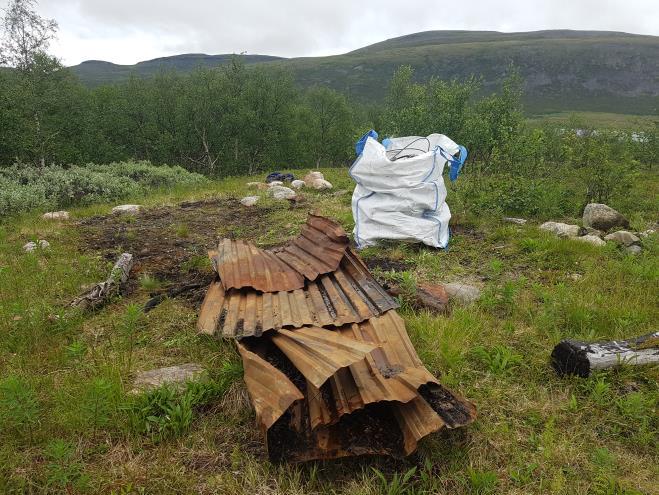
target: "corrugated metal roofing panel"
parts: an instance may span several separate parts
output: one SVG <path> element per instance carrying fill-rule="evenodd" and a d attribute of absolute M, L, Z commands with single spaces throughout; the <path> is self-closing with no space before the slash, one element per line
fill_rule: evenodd
<path fill-rule="evenodd" d="M 375 345 L 367 343 L 346 337 L 337 332 L 316 327 L 303 327 L 293 330 L 280 329 L 272 335 L 272 341 L 280 349 L 307 380 L 316 387 L 320 387 L 325 381 L 339 369 L 350 365 L 362 359 L 369 353 L 375 349 Z"/>
<path fill-rule="evenodd" d="M 219 274 L 225 289 L 249 287 L 265 292 L 286 291 L 303 288 L 304 284 L 304 277 L 272 253 L 258 248 L 252 244 L 239 240 L 224 239 L 219 242 L 214 265 Z"/>
<path fill-rule="evenodd" d="M 359 361 L 336 372 L 323 387 L 312 390 L 308 397 L 312 427 L 337 422 L 344 414 L 348 414 L 360 409 L 369 404 L 381 401 L 397 401 L 403 403 L 409 402 L 418 396 L 417 389 L 426 383 L 437 383 L 436 378 L 423 366 L 410 341 L 405 328 L 404 322 L 396 312 L 391 310 L 378 317 L 374 317 L 362 323 L 346 325 L 337 330 L 342 335 L 357 340 L 377 345 L 376 349 Z"/>
<path fill-rule="evenodd" d="M 275 423 L 295 401 L 302 400 L 304 397 L 301 391 L 280 371 L 271 364 L 239 343 L 238 348 L 243 360 L 244 377 L 250 397 L 256 413 L 258 422 L 265 431 Z"/>
<path fill-rule="evenodd" d="M 363 321 L 399 305 L 374 279 L 352 251 L 348 250 L 336 271 L 319 277 L 316 281 L 308 282 L 303 289 L 285 292 L 260 293 L 251 289 L 227 290 L 221 305 L 207 302 L 208 298 L 217 298 L 217 291 L 208 293 L 204 302 L 209 314 L 202 314 L 204 322 L 217 321 L 216 331 L 212 332 L 208 326 L 204 326 L 205 333 L 213 333 L 226 338 L 241 338 L 249 336 L 259 336 L 269 330 L 289 327 L 314 326 L 324 327 L 330 325 L 338 326 L 350 323 Z"/>
<path fill-rule="evenodd" d="M 305 225 L 301 229 L 301 234 L 284 247 L 274 251 L 279 258 L 300 273 L 307 279 L 313 281 L 320 275 L 336 270 L 349 244 L 348 236 L 339 224 L 325 217 L 310 214 Z"/>

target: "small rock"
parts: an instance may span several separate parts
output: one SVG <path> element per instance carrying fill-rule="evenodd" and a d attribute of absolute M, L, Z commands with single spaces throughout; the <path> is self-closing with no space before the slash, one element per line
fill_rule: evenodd
<path fill-rule="evenodd" d="M 23 250 L 26 252 L 33 252 L 38 248 L 43 249 L 41 250 L 46 249 L 50 247 L 50 243 L 48 241 L 44 240 L 38 240 L 37 242 L 31 241 L 27 243 L 23 246 Z"/>
<path fill-rule="evenodd" d="M 124 214 L 137 214 L 140 210 L 142 205 L 126 204 L 124 205 L 120 205 L 113 208 L 112 209 L 112 213 Z"/>
<path fill-rule="evenodd" d="M 298 179 L 291 181 L 291 186 L 296 189 L 300 189 L 304 187 L 305 187 L 305 182 L 302 180 L 296 180 Z"/>
<path fill-rule="evenodd" d="M 428 284 L 419 284 L 417 287 L 415 305 L 418 308 L 423 308 L 435 313 L 445 313 L 448 307 L 448 302 L 449 298 L 445 289 L 442 285 Z"/>
<path fill-rule="evenodd" d="M 630 254 L 637 255 L 641 253 L 643 251 L 642 250 L 641 246 L 637 245 L 633 244 L 635 245 L 626 246 L 625 248 Z"/>
<path fill-rule="evenodd" d="M 522 218 L 506 217 L 504 217 L 503 220 L 507 222 L 516 224 L 521 225 L 523 225 L 527 223 L 527 220 Z"/>
<path fill-rule="evenodd" d="M 593 235 L 601 238 L 603 234 L 603 232 L 599 230 L 595 229 L 591 227 L 584 227 L 583 230 L 586 233 L 583 235 Z"/>
<path fill-rule="evenodd" d="M 316 179 L 311 183 L 311 187 L 318 190 L 328 189 L 332 189 L 332 187 L 333 187 L 331 183 L 323 179 Z"/>
<path fill-rule="evenodd" d="M 249 207 L 253 206 L 258 202 L 259 198 L 258 196 L 246 196 L 241 199 L 240 202 L 243 205 Z"/>
<path fill-rule="evenodd" d="M 642 232 L 639 232 L 638 235 L 639 237 L 646 238 L 656 233 L 656 230 L 654 229 L 649 229 Z"/>
<path fill-rule="evenodd" d="M 611 241 L 624 246 L 631 246 L 640 243 L 640 239 L 636 236 L 630 232 L 622 230 L 607 235 L 603 238 L 607 241 Z"/>
<path fill-rule="evenodd" d="M 469 304 L 477 300 L 480 296 L 481 290 L 477 287 L 462 283 L 449 283 L 444 285 L 444 289 L 451 299 L 454 299 L 463 304 Z"/>
<path fill-rule="evenodd" d="M 317 171 L 312 171 L 305 175 L 305 176 L 303 180 L 308 187 L 312 187 L 313 182 L 317 180 L 324 180 L 324 176 L 321 172 Z"/>
<path fill-rule="evenodd" d="M 268 190 L 268 194 L 269 194 L 276 199 L 280 200 L 289 199 L 293 199 L 296 195 L 295 191 L 287 187 L 281 186 L 273 186 Z"/>
<path fill-rule="evenodd" d="M 257 182 L 249 182 L 245 185 L 249 188 L 257 188 L 263 183 Z"/>
<path fill-rule="evenodd" d="M 47 212 L 42 215 L 43 220 L 44 219 L 51 220 L 69 220 L 70 216 L 68 211 L 57 211 L 53 212 Z"/>
<path fill-rule="evenodd" d="M 267 182 L 267 186 L 271 188 L 274 187 L 278 186 L 282 186 L 283 184 L 283 182 L 281 181 L 272 181 L 268 183 Z"/>
<path fill-rule="evenodd" d="M 169 385 L 179 390 L 184 389 L 186 383 L 192 381 L 202 381 L 207 379 L 208 375 L 202 366 L 196 363 L 187 363 L 181 365 L 161 368 L 137 373 L 134 383 L 134 387 L 131 393 L 137 393 L 157 388 L 165 385 Z"/>
<path fill-rule="evenodd" d="M 578 281 L 582 279 L 583 277 L 583 275 L 576 273 L 571 273 L 573 274 L 569 274 L 569 278 L 573 280 L 574 281 Z"/>
<path fill-rule="evenodd" d="M 584 235 L 586 236 L 576 237 L 575 240 L 590 243 L 597 246 L 602 246 L 606 244 L 606 242 L 599 237 L 595 235 Z"/>
<path fill-rule="evenodd" d="M 624 216 L 614 209 L 604 204 L 595 203 L 591 203 L 585 206 L 583 217 L 583 225 L 586 227 L 590 227 L 605 231 L 615 227 L 628 227 L 629 223 L 627 219 Z"/>
<path fill-rule="evenodd" d="M 551 232 L 560 237 L 575 237 L 579 236 L 580 232 L 580 227 L 577 225 L 571 225 L 558 222 L 553 222 L 549 221 L 551 222 L 546 222 L 540 225 L 539 229 L 545 230 Z"/>

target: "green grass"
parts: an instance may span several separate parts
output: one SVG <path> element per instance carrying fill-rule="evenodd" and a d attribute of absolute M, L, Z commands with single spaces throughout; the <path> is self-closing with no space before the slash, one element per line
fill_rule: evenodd
<path fill-rule="evenodd" d="M 466 429 L 430 436 L 409 459 L 362 458 L 294 465 L 268 463 L 241 378 L 240 360 L 231 344 L 195 334 L 196 311 L 181 298 L 168 299 L 145 315 L 139 309 L 163 281 L 146 273 L 129 297 L 117 300 L 94 314 L 79 314 L 66 307 L 83 285 L 105 278 L 110 265 L 84 245 L 74 223 L 45 222 L 36 211 L 5 220 L 0 229 L 0 493 L 118 493 L 419 494 L 423 493 L 610 494 L 657 494 L 659 369 L 655 367 L 629 367 L 598 373 L 587 379 L 557 377 L 547 362 L 552 348 L 560 338 L 607 339 L 628 337 L 656 330 L 659 270 L 657 238 L 644 239 L 644 252 L 635 258 L 612 246 L 602 247 L 556 238 L 537 229 L 533 218 L 525 227 L 503 223 L 498 216 L 474 215 L 467 195 L 456 206 L 450 250 L 440 251 L 399 244 L 365 250 L 364 258 L 384 257 L 407 263 L 401 278 L 411 292 L 414 282 L 469 280 L 484 288 L 480 301 L 466 307 L 454 305 L 449 316 L 436 316 L 404 307 L 401 311 L 413 342 L 426 366 L 444 382 L 476 403 L 479 417 Z M 345 169 L 327 169 L 325 174 L 336 187 L 331 191 L 303 191 L 307 202 L 298 210 L 265 197 L 244 216 L 262 216 L 263 229 L 254 231 L 246 226 L 217 226 L 219 234 L 245 235 L 262 247 L 277 244 L 296 234 L 309 209 L 337 218 L 351 231 L 350 194 L 335 196 L 334 191 L 353 187 Z M 195 361 L 209 369 L 209 382 L 178 395 L 162 390 L 138 397 L 129 394 L 135 371 Z M 129 200 L 149 207 L 214 197 L 247 196 L 246 177 L 238 177 L 192 189 L 176 188 Z M 74 219 L 109 213 L 113 204 L 99 204 L 71 210 Z M 26 254 L 20 248 L 27 240 L 44 238 L 52 244 L 49 250 Z M 647 228 L 657 212 L 628 210 L 636 228 Z M 193 230 L 177 224 L 164 234 L 184 237 Z M 656 178 L 648 177 L 634 187 L 656 189 Z M 180 270 L 203 265 L 205 260 L 197 256 Z"/>

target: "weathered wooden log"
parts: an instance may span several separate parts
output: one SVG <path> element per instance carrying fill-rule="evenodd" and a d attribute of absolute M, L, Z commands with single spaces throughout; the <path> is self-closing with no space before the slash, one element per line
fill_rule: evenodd
<path fill-rule="evenodd" d="M 103 282 L 95 284 L 72 301 L 69 306 L 85 310 L 98 308 L 104 304 L 114 295 L 118 293 L 121 287 L 127 280 L 133 264 L 133 255 L 128 253 L 123 253 L 119 258 L 112 269 L 107 279 Z"/>
<path fill-rule="evenodd" d="M 659 331 L 624 341 L 616 341 L 593 343 L 589 343 L 573 340 L 564 340 L 556 345 L 551 355 L 552 365 L 559 375 L 573 374 L 583 377 L 589 376 L 592 370 L 611 368 L 623 364 L 632 365 L 659 364 Z"/>

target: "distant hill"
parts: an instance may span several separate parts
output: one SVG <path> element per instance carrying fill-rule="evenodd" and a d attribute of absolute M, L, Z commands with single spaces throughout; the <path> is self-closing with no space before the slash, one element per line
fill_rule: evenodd
<path fill-rule="evenodd" d="M 362 102 L 376 102 L 384 96 L 387 84 L 394 70 L 402 64 L 413 65 L 418 80 L 426 80 L 433 76 L 446 79 L 482 76 L 484 91 L 490 91 L 497 87 L 511 63 L 518 67 L 525 81 L 527 111 L 531 113 L 563 111 L 600 111 L 634 114 L 655 114 L 659 105 L 659 37 L 615 32 L 552 30 L 520 33 L 503 33 L 491 31 L 428 31 L 386 40 L 342 55 L 285 59 L 260 55 L 245 55 L 244 59 L 247 64 L 264 64 L 289 68 L 301 86 L 328 85 Z M 98 61 L 85 62 L 72 68 L 87 85 L 99 85 L 125 80 L 133 73 L 139 76 L 151 76 L 163 67 L 187 72 L 198 66 L 219 66 L 229 62 L 231 55 L 188 54 L 151 60 L 131 66 L 124 66 Z"/>

